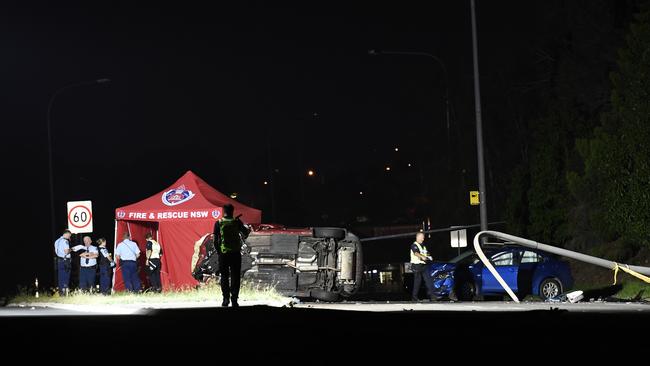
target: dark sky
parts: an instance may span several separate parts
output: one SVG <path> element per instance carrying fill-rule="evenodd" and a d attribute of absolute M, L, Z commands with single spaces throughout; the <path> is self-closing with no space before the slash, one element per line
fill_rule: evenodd
<path fill-rule="evenodd" d="M 165 188 L 189 169 L 225 193 L 238 192 L 240 201 L 264 210 L 264 220 L 293 225 L 351 225 L 359 215 L 368 217 L 371 224 L 414 223 L 431 216 L 433 227 L 478 222 L 478 210 L 468 206 L 468 190 L 477 188 L 469 1 L 360 3 L 284 5 L 237 2 L 241 5 L 192 5 L 181 2 L 146 6 L 128 2 L 90 2 L 86 5 L 47 6 L 26 2 L 0 8 L 1 85 L 0 112 L 4 134 L 2 147 L 7 241 L 3 245 L 3 281 L 13 286 L 37 276 L 51 276 L 51 256 L 46 119 L 47 103 L 56 90 L 66 85 L 108 77 L 111 83 L 74 88 L 61 93 L 53 103 L 52 115 L 57 232 L 64 227 L 66 200 L 93 199 L 96 236 L 112 236 L 114 208 L 143 199 Z M 499 106 L 503 104 L 502 80 L 525 78 L 535 64 L 531 45 L 550 34 L 548 19 L 564 2 L 478 1 L 479 50 L 489 185 L 496 197 L 504 196 L 502 180 L 518 157 L 506 146 L 512 133 Z M 448 143 L 443 100 L 445 85 L 441 67 L 426 57 L 368 56 L 368 49 L 429 52 L 441 58 L 447 66 L 452 117 Z M 270 178 L 272 170 L 275 192 L 275 217 L 271 217 L 270 188 L 262 183 Z M 500 219 L 502 206 L 496 198 L 490 209 L 490 220 Z M 315 169 L 316 177 L 306 177 L 306 169 Z"/>

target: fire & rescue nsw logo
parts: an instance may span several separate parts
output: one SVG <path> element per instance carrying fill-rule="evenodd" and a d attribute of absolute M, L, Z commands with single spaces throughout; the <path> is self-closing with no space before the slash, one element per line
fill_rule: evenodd
<path fill-rule="evenodd" d="M 162 201 L 165 205 L 170 206 L 174 206 L 183 203 L 191 199 L 196 195 L 191 191 L 186 189 L 184 185 L 182 185 L 179 187 L 162 193 Z"/>

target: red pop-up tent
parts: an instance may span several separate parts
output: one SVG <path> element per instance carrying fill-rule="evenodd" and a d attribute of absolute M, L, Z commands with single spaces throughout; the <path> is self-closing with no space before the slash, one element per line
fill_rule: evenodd
<path fill-rule="evenodd" d="M 222 217 L 222 207 L 229 202 L 235 207 L 235 215 L 241 214 L 244 223 L 257 224 L 261 223 L 261 211 L 244 205 L 219 192 L 189 170 L 173 184 L 164 190 L 142 201 L 116 209 L 115 245 L 122 241 L 123 233 L 129 232 L 133 240 L 137 242 L 142 253 L 139 259 L 140 267 L 144 267 L 146 247 L 145 234 L 151 232 L 163 248 L 161 271 L 161 280 L 164 289 L 180 288 L 197 285 L 197 281 L 191 275 L 191 265 L 195 242 L 213 230 L 214 222 Z M 119 268 L 114 274 L 113 285 L 116 292 L 125 289 Z M 145 273 L 141 273 L 142 279 L 146 278 Z"/>

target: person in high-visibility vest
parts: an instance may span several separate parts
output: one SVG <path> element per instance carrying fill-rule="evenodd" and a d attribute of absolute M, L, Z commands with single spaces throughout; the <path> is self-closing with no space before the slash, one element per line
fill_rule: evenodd
<path fill-rule="evenodd" d="M 223 297 L 222 306 L 227 307 L 232 300 L 232 307 L 238 307 L 238 297 L 240 288 L 241 270 L 241 248 L 244 240 L 250 232 L 249 228 L 245 226 L 239 218 L 233 218 L 234 212 L 234 207 L 230 204 L 223 205 L 223 218 L 215 223 L 214 228 L 214 243 L 217 250 L 219 261 L 220 283 Z"/>
<path fill-rule="evenodd" d="M 427 269 L 427 263 L 431 262 L 432 258 L 428 253 L 426 246 L 423 244 L 425 239 L 424 233 L 417 233 L 415 241 L 411 246 L 410 251 L 410 261 L 412 270 L 414 275 L 414 279 L 412 293 L 412 301 L 419 301 L 418 295 L 423 278 L 427 289 L 428 298 L 433 298 L 432 294 L 431 283 Z"/>

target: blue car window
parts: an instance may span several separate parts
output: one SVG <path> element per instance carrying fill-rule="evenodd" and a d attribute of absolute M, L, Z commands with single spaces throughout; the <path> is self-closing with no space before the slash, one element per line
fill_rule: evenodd
<path fill-rule="evenodd" d="M 543 261 L 543 260 L 542 256 L 535 252 L 529 251 L 525 251 L 523 254 L 522 258 L 521 263 L 538 263 Z"/>
<path fill-rule="evenodd" d="M 503 252 L 497 254 L 492 257 L 492 261 L 495 267 L 496 266 L 505 266 L 514 265 L 514 253 L 512 252 Z"/>

